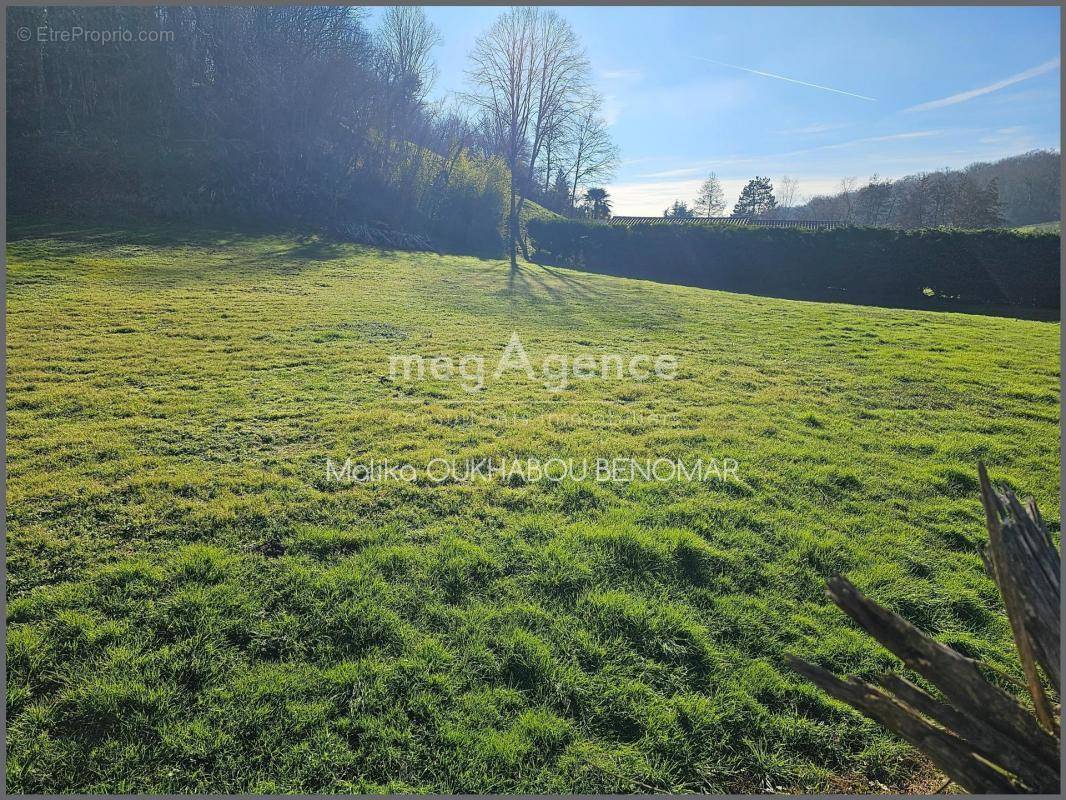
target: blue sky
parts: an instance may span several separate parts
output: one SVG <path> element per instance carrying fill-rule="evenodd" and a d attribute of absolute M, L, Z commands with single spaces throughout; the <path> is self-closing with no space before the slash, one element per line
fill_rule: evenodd
<path fill-rule="evenodd" d="M 699 182 L 713 169 L 723 181 L 730 203 L 746 180 L 757 174 L 798 178 L 800 196 L 832 191 L 846 175 L 864 182 L 874 173 L 887 177 L 998 158 L 1035 148 L 1059 148 L 1059 9 L 1055 7 L 952 8 L 866 8 L 560 7 L 586 45 L 598 87 L 605 96 L 612 135 L 622 150 L 622 165 L 609 186 L 617 214 L 659 214 L 675 197 L 691 201 Z M 440 71 L 436 94 L 464 89 L 467 56 L 474 40 L 503 9 L 487 7 L 426 7 L 427 14 L 440 28 L 444 42 L 435 52 Z"/>

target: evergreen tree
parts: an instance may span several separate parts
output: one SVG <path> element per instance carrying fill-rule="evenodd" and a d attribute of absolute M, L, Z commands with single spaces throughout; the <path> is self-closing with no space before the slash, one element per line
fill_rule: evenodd
<path fill-rule="evenodd" d="M 683 201 L 675 200 L 673 204 L 663 212 L 664 218 L 680 218 L 687 219 L 694 218 L 695 214 Z"/>
<path fill-rule="evenodd" d="M 719 215 L 725 207 L 724 193 L 720 183 L 715 173 L 711 173 L 707 179 L 702 185 L 694 205 L 695 212 L 704 217 L 710 217 Z"/>
<path fill-rule="evenodd" d="M 776 209 L 776 202 L 773 192 L 773 187 L 769 178 L 757 177 L 746 184 L 732 212 L 732 217 L 744 217 L 761 218 L 769 215 Z"/>
<path fill-rule="evenodd" d="M 550 197 L 552 209 L 560 213 L 564 213 L 569 214 L 573 209 L 570 199 L 570 185 L 567 173 L 560 167 L 556 173 L 555 179 L 552 188 Z"/>

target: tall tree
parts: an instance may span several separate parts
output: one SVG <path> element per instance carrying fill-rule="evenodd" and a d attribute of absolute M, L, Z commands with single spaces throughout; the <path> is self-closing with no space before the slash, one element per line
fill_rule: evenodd
<path fill-rule="evenodd" d="M 571 197 L 569 178 L 567 173 L 562 167 L 558 167 L 556 171 L 555 178 L 549 196 L 552 210 L 569 215 L 573 209 L 573 201 Z"/>
<path fill-rule="evenodd" d="M 473 90 L 469 97 L 482 111 L 495 139 L 502 147 L 502 154 L 510 171 L 508 215 L 508 246 L 512 270 L 517 268 L 516 246 L 519 242 L 519 215 L 528 191 L 537 183 L 534 179 L 542 150 L 559 120 L 565 118 L 586 93 L 590 82 L 588 61 L 572 28 L 557 12 L 539 7 L 513 7 L 505 12 L 477 40 L 471 53 L 471 67 L 468 74 Z"/>
<path fill-rule="evenodd" d="M 405 94 L 419 101 L 424 100 L 437 76 L 437 69 L 432 57 L 432 49 L 442 42 L 439 30 L 427 17 L 424 10 L 418 6 L 394 6 L 386 9 L 380 20 L 376 42 L 383 72 L 387 80 L 402 87 Z"/>
<path fill-rule="evenodd" d="M 954 226 L 966 228 L 986 228 L 995 227 L 1003 223 L 997 182 L 994 177 L 986 186 L 982 187 L 969 175 L 964 174 L 958 180 L 951 222 Z"/>
<path fill-rule="evenodd" d="M 855 200 L 854 196 L 855 192 L 856 178 L 852 177 L 845 177 L 841 179 L 839 196 L 842 205 L 843 221 L 848 222 L 853 221 L 855 210 Z"/>
<path fill-rule="evenodd" d="M 581 186 L 586 186 L 593 181 L 609 178 L 613 173 L 617 165 L 619 156 L 618 148 L 611 140 L 606 122 L 600 112 L 602 102 L 598 95 L 594 95 L 587 99 L 578 113 L 574 115 L 570 129 L 570 170 L 572 174 L 571 203 L 573 203 Z"/>
<path fill-rule="evenodd" d="M 719 216 L 725 207 L 724 191 L 716 174 L 712 172 L 701 186 L 694 205 L 695 212 L 701 216 L 708 217 Z"/>
<path fill-rule="evenodd" d="M 856 219 L 860 224 L 875 226 L 888 224 L 891 219 L 894 208 L 894 199 L 891 180 L 883 180 L 875 173 L 866 186 L 858 190 L 855 202 Z"/>
<path fill-rule="evenodd" d="M 921 228 L 930 224 L 929 201 L 929 189 L 931 181 L 928 175 L 923 174 L 915 177 L 904 186 L 897 222 L 903 228 Z"/>
<path fill-rule="evenodd" d="M 745 185 L 732 212 L 733 217 L 765 218 L 774 212 L 776 208 L 776 201 L 770 179 L 757 176 Z"/>
<path fill-rule="evenodd" d="M 792 215 L 793 213 L 798 191 L 798 182 L 795 178 L 785 175 L 779 180 L 775 193 L 777 201 L 778 215 L 781 218 L 786 218 Z"/>
<path fill-rule="evenodd" d="M 383 121 L 381 126 L 385 141 L 382 151 L 386 169 L 390 168 L 397 151 L 411 152 L 407 146 L 418 123 L 425 120 L 420 113 L 436 75 L 436 65 L 432 58 L 432 49 L 441 42 L 439 31 L 428 19 L 423 9 L 416 6 L 394 6 L 386 9 L 380 21 L 375 41 L 378 73 L 388 90 L 384 92 L 382 108 Z M 416 170 L 421 167 L 420 152 L 409 167 Z"/>

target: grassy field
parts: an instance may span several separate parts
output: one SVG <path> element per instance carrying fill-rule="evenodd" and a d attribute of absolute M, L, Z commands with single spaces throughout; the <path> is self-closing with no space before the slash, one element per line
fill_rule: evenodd
<path fill-rule="evenodd" d="M 984 537 L 974 463 L 984 458 L 996 478 L 1034 497 L 1058 532 L 1059 325 L 997 318 L 792 302 L 524 266 L 512 276 L 503 262 L 197 230 L 150 228 L 127 230 L 39 224 L 15 227 L 8 248 L 8 790 L 16 792 L 593 792 L 931 789 L 934 778 L 911 749 L 784 670 L 781 655 L 790 651 L 839 671 L 867 675 L 896 665 L 822 596 L 823 578 L 836 572 L 962 651 L 1016 672 L 1007 622 L 977 552 Z M 326 458 L 425 463 L 436 457 L 735 457 L 741 482 L 343 482 L 326 480 Z M 530 353 L 673 353 L 681 362 L 677 381 L 582 381 L 557 393 L 513 373 L 470 395 L 457 381 L 389 379 L 390 354 L 499 355 L 515 331 Z"/>
<path fill-rule="evenodd" d="M 1048 232 L 1061 233 L 1061 222 L 1055 221 L 1023 226 L 1016 228 L 1017 231 L 1035 233 Z"/>

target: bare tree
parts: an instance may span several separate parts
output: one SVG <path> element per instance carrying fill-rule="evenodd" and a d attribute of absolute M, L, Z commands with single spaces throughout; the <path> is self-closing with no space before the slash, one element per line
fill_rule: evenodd
<path fill-rule="evenodd" d="M 414 6 L 395 6 L 386 9 L 377 28 L 375 47 L 378 74 L 387 89 L 382 98 L 383 167 L 389 168 L 399 153 L 403 153 L 413 134 L 414 123 L 424 120 L 420 111 L 436 76 L 436 66 L 432 58 L 432 49 L 441 42 L 439 31 L 427 18 L 422 8 Z"/>
<path fill-rule="evenodd" d="M 557 12 L 537 7 L 514 7 L 503 13 L 476 42 L 471 55 L 472 64 L 468 74 L 473 90 L 469 98 L 483 113 L 510 171 L 508 226 L 508 241 L 512 268 L 517 268 L 515 247 L 519 240 L 519 215 L 529 189 L 534 185 L 541 153 L 559 122 L 567 117 L 586 92 L 590 80 L 588 61 L 571 26 Z"/>
<path fill-rule="evenodd" d="M 945 225 L 980 227 L 1014 226 L 1058 217 L 1060 201 L 1060 155 L 1051 151 L 1034 151 L 991 163 L 977 162 L 961 170 L 946 169 L 934 172 L 913 174 L 890 180 L 873 175 L 867 185 L 852 191 L 853 186 L 844 186 L 845 193 L 811 198 L 796 209 L 795 216 L 807 219 L 846 219 L 850 199 L 853 223 L 909 228 Z"/>
<path fill-rule="evenodd" d="M 515 246 L 518 234 L 517 205 L 518 188 L 516 178 L 520 162 L 527 147 L 527 136 L 533 105 L 535 77 L 537 73 L 537 42 L 534 33 L 537 8 L 512 8 L 501 16 L 476 42 L 471 55 L 472 66 L 469 75 L 474 91 L 470 98 L 482 110 L 488 134 L 500 148 L 509 172 L 508 244 L 511 268 L 517 269 Z"/>
<path fill-rule="evenodd" d="M 849 222 L 853 219 L 854 209 L 854 200 L 853 196 L 857 179 L 854 177 L 846 177 L 841 179 L 840 188 L 840 198 L 843 208 L 842 215 L 844 221 Z"/>
<path fill-rule="evenodd" d="M 915 176 L 906 184 L 900 205 L 898 220 L 900 225 L 905 228 L 918 228 L 926 226 L 929 222 L 930 207 L 928 195 L 931 179 L 926 173 Z"/>
<path fill-rule="evenodd" d="M 427 18 L 423 9 L 417 6 L 395 6 L 387 8 L 379 24 L 377 42 L 378 51 L 382 60 L 384 73 L 392 81 L 404 84 L 411 97 L 419 101 L 424 100 L 436 78 L 437 69 L 431 55 L 432 49 L 442 42 L 438 28 Z"/>
<path fill-rule="evenodd" d="M 778 216 L 785 218 L 791 215 L 797 198 L 798 188 L 798 182 L 796 179 L 786 175 L 781 178 L 778 183 L 776 189 L 776 196 L 778 200 Z"/>
<path fill-rule="evenodd" d="M 724 191 L 716 174 L 712 172 L 704 182 L 695 201 L 694 208 L 697 214 L 707 217 L 717 216 L 721 214 L 725 207 Z"/>
<path fill-rule="evenodd" d="M 856 197 L 855 208 L 857 221 L 861 224 L 875 226 L 888 224 L 893 215 L 893 204 L 894 198 L 891 181 L 882 179 L 875 173 L 870 179 L 866 186 L 858 190 Z"/>
<path fill-rule="evenodd" d="M 595 181 L 609 178 L 617 166 L 619 155 L 617 146 L 611 140 L 606 123 L 600 113 L 601 101 L 599 97 L 593 96 L 586 103 L 569 128 L 570 136 L 569 156 L 572 161 L 569 170 L 573 178 L 570 196 L 571 204 L 576 202 L 579 187 L 586 186 Z"/>

